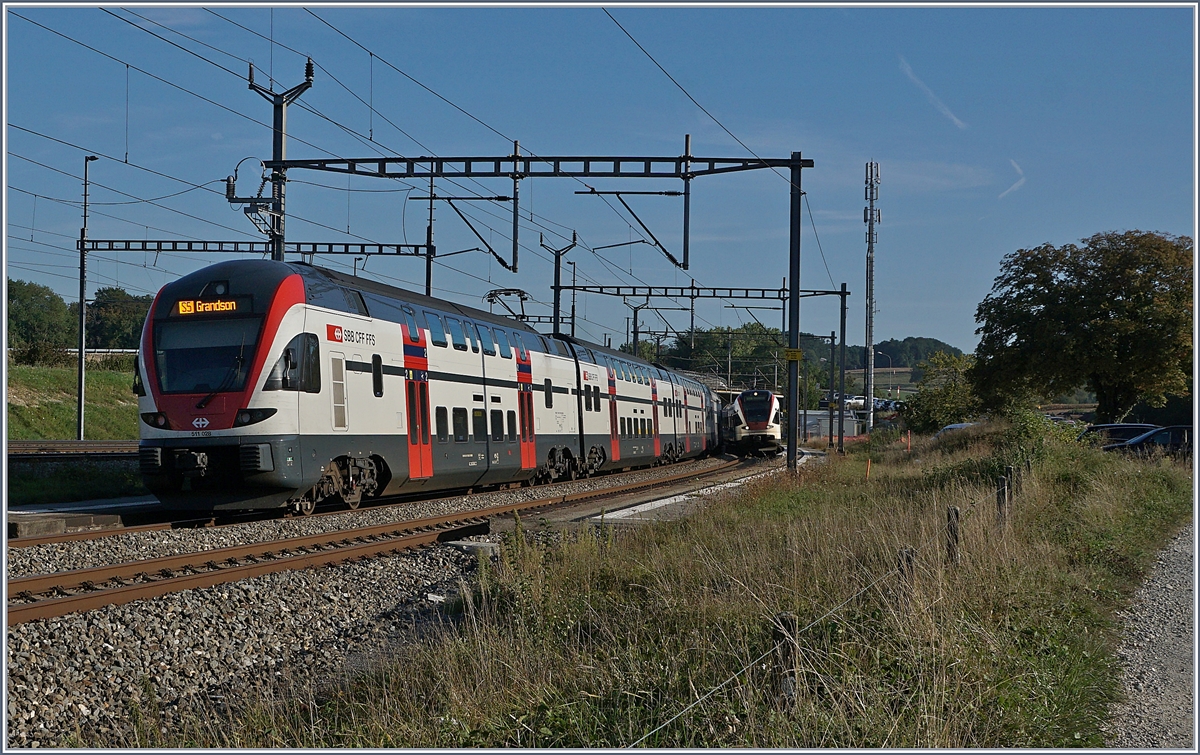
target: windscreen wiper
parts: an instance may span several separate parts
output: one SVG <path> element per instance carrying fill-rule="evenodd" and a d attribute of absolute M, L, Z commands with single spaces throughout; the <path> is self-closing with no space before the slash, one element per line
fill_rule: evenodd
<path fill-rule="evenodd" d="M 240 369 L 243 362 L 243 357 L 240 353 L 234 358 L 234 363 L 218 387 L 198 402 L 194 407 L 198 409 L 202 409 L 220 392 L 226 389 L 241 371 Z"/>

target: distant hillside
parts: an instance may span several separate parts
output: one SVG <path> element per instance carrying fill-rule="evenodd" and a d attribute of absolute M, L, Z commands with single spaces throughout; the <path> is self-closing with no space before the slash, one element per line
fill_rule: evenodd
<path fill-rule="evenodd" d="M 959 349 L 937 339 L 920 337 L 908 337 L 902 340 L 890 339 L 875 345 L 875 351 L 887 355 L 882 357 L 877 354 L 875 361 L 877 367 L 915 367 L 935 353 L 943 351 L 959 357 L 963 352 Z M 828 341 L 804 338 L 801 345 L 807 358 L 814 362 L 820 357 L 827 357 L 829 349 Z M 852 370 L 866 368 L 865 349 L 862 345 L 847 345 L 846 368 Z"/>

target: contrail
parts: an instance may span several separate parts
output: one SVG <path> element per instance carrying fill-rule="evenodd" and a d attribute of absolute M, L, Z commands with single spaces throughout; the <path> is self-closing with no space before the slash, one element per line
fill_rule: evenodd
<path fill-rule="evenodd" d="M 997 199 L 1001 198 L 1018 189 L 1025 183 L 1026 179 L 1021 168 L 1015 161 L 1010 158 L 1010 162 L 1020 177 L 1013 185 L 999 195 Z"/>
<path fill-rule="evenodd" d="M 954 115 L 950 110 L 932 91 L 927 85 L 916 76 L 912 69 L 903 56 L 900 56 L 901 68 L 911 81 L 915 83 L 925 94 L 929 100 L 941 113 L 947 117 L 960 129 L 965 130 L 968 126 Z"/>

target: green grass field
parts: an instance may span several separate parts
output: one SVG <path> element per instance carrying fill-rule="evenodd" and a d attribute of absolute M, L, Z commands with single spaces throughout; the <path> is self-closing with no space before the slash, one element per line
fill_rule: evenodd
<path fill-rule="evenodd" d="M 34 367 L 9 364 L 8 372 L 7 401 L 8 435 L 9 440 L 76 439 L 77 371 L 72 367 Z M 137 397 L 132 392 L 132 372 L 93 369 L 86 372 L 85 438 L 92 440 L 138 439 Z"/>
<path fill-rule="evenodd" d="M 761 481 L 711 503 L 700 517 L 616 531 L 606 527 L 563 538 L 521 530 L 504 541 L 498 563 L 481 562 L 474 581 L 411 641 L 382 650 L 373 663 L 318 692 L 308 685 L 227 713 L 199 710 L 191 726 L 165 734 L 151 719 L 136 738 L 144 746 L 257 748 L 332 747 L 618 747 L 899 748 L 1100 747 L 1109 707 L 1120 695 L 1117 615 L 1169 536 L 1191 517 L 1192 482 L 1188 463 L 1123 458 L 1074 443 L 1067 433 L 1031 417 L 1018 426 L 986 425 L 936 440 L 916 439 L 911 450 L 884 434 L 795 476 Z M 1009 465 L 1022 469 L 1030 461 L 1005 528 L 996 522 L 993 477 Z M 943 530 L 950 504 L 961 509 L 960 561 L 947 564 Z M 777 615 L 794 613 L 798 628 L 786 663 L 777 648 Z M 900 548 L 916 548 L 911 579 L 900 578 L 896 567 Z"/>

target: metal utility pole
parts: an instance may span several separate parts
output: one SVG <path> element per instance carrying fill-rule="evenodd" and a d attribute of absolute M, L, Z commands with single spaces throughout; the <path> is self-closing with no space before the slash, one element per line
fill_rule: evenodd
<path fill-rule="evenodd" d="M 847 300 L 845 294 L 847 290 L 846 283 L 841 283 L 841 290 L 843 294 L 841 301 L 841 320 L 840 324 L 841 338 L 839 417 L 838 422 L 838 454 L 844 453 L 844 425 L 846 401 L 845 394 L 846 350 L 846 332 Z"/>
<path fill-rule="evenodd" d="M 279 163 L 286 160 L 286 108 L 313 85 L 314 67 L 310 57 L 306 63 L 305 81 L 279 94 L 254 82 L 254 65 L 250 62 L 248 82 L 250 89 L 256 92 L 273 105 L 273 129 L 272 162 Z M 270 234 L 273 260 L 284 261 L 285 227 L 285 202 L 286 168 L 277 166 L 272 168 L 270 179 L 272 186 L 272 197 L 270 215 Z"/>
<path fill-rule="evenodd" d="M 519 141 L 514 140 L 513 162 L 514 170 L 511 175 L 513 183 L 513 212 L 512 261 L 511 272 L 516 273 L 518 268 L 519 238 L 519 187 L 522 174 L 516 169 L 519 162 L 520 152 Z M 556 327 L 555 334 L 559 333 Z"/>
<path fill-rule="evenodd" d="M 561 273 L 562 257 L 577 244 L 577 233 L 573 230 L 571 243 L 560 249 L 555 249 L 545 245 L 543 235 L 539 234 L 539 242 L 541 246 L 551 252 L 554 256 L 553 312 L 553 335 L 560 335 L 561 316 L 560 312 L 561 290 Z M 574 327 L 574 306 L 572 312 L 572 327 Z M 573 282 L 572 294 L 574 303 L 575 288 Z"/>
<path fill-rule="evenodd" d="M 83 220 L 80 233 L 79 249 L 80 255 L 78 345 L 77 430 L 77 440 L 84 440 L 85 404 L 85 334 L 86 312 L 86 248 L 88 217 L 89 183 L 89 164 L 99 158 L 90 155 L 85 157 L 83 190 Z"/>
<path fill-rule="evenodd" d="M 801 258 L 802 206 L 801 173 L 806 161 L 802 160 L 800 152 L 791 152 L 790 190 L 789 274 L 789 336 L 788 344 L 790 349 L 798 350 L 800 345 L 800 280 Z M 797 468 L 798 445 L 797 434 L 799 417 L 798 406 L 800 400 L 799 381 L 799 366 L 796 360 L 788 359 L 788 433 L 787 468 L 793 471 Z"/>
<path fill-rule="evenodd" d="M 576 335 L 576 299 L 577 293 L 574 287 L 576 284 L 576 274 L 577 270 L 575 261 L 568 260 L 566 263 L 572 267 L 572 285 L 571 308 L 571 335 L 574 339 Z"/>
<path fill-rule="evenodd" d="M 729 389 L 732 390 L 732 378 L 731 374 L 732 356 L 733 334 L 732 326 L 728 328 L 727 367 L 727 379 L 726 384 Z"/>
<path fill-rule="evenodd" d="M 875 304 L 873 288 L 874 280 L 874 247 L 877 240 L 875 226 L 880 220 L 879 211 L 874 207 L 878 197 L 879 167 L 878 162 L 867 162 L 865 172 L 865 198 L 869 204 L 864 210 L 864 221 L 868 227 L 866 235 L 867 250 L 866 265 L 866 358 L 865 372 L 866 428 L 869 434 L 874 424 L 874 366 L 873 327 Z"/>
<path fill-rule="evenodd" d="M 836 332 L 831 332 L 830 341 L 830 355 L 829 360 L 830 370 L 830 374 L 828 394 L 828 403 L 829 421 L 828 425 L 829 435 L 828 449 L 835 447 L 834 434 L 834 403 L 833 398 L 835 382 L 836 346 L 837 340 L 837 336 Z"/>
<path fill-rule="evenodd" d="M 682 269 L 687 270 L 689 266 L 690 228 L 690 188 L 691 176 L 690 172 L 691 164 L 691 134 L 685 134 L 685 148 L 682 167 L 684 189 L 683 190 L 683 210 Z"/>
<path fill-rule="evenodd" d="M 434 177 L 430 176 L 430 183 L 428 217 L 426 241 L 426 264 L 425 295 L 432 297 L 432 281 L 433 261 L 435 256 L 434 235 L 434 208 L 435 194 Z"/>

